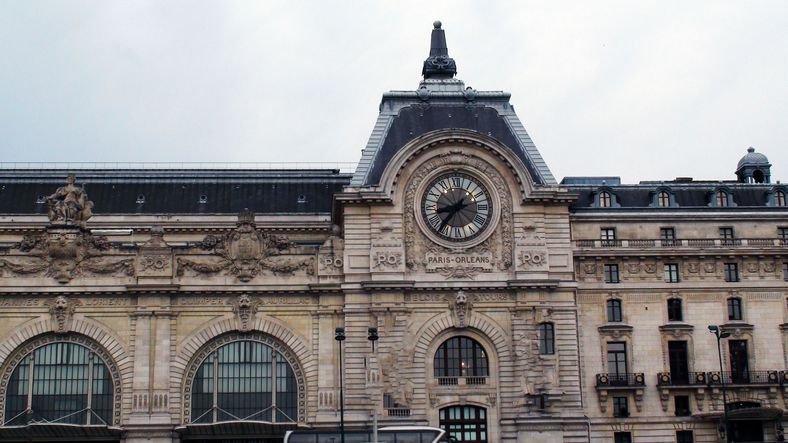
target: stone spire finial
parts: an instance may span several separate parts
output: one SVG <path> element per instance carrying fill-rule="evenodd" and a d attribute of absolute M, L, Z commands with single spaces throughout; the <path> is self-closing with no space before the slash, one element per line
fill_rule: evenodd
<path fill-rule="evenodd" d="M 457 73 L 455 61 L 449 56 L 446 42 L 445 33 L 441 27 L 442 25 L 440 21 L 435 21 L 431 36 L 431 44 L 429 57 L 424 61 L 422 73 L 425 79 L 450 79 Z"/>

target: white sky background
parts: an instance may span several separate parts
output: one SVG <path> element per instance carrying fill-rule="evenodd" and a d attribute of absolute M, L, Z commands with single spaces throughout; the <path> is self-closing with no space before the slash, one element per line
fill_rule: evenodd
<path fill-rule="evenodd" d="M 458 77 L 477 90 L 509 90 L 517 112 L 557 179 L 570 175 L 620 175 L 625 182 L 690 176 L 700 179 L 733 179 L 737 161 L 750 145 L 770 157 L 774 179 L 788 179 L 788 1 L 516 1 L 82 1 L 0 0 L 0 162 L 41 161 L 75 162 L 148 161 L 356 162 L 372 128 L 383 91 L 417 89 L 434 19 L 444 22 L 450 55 L 457 61 Z"/>

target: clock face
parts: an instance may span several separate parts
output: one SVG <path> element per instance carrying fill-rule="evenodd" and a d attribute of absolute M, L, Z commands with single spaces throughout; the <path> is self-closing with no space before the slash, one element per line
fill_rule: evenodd
<path fill-rule="evenodd" d="M 489 198 L 490 194 L 482 183 L 472 176 L 462 173 L 453 172 L 437 176 L 427 187 L 422 197 L 421 210 L 423 219 L 428 227 L 441 238 L 453 242 L 463 242 L 476 238 L 487 229 L 492 218 L 492 202 Z"/>

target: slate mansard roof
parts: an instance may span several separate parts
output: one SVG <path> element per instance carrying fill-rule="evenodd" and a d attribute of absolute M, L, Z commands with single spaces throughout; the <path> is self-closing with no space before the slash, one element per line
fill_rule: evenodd
<path fill-rule="evenodd" d="M 605 177 L 595 181 L 590 177 L 568 177 L 561 182 L 579 196 L 572 206 L 574 212 L 596 211 L 667 210 L 741 210 L 746 208 L 762 210 L 785 210 L 785 207 L 774 207 L 773 194 L 778 191 L 788 192 L 788 187 L 780 184 L 755 184 L 730 181 L 705 181 L 693 182 L 682 180 L 659 182 L 642 182 L 638 184 L 620 184 L 618 177 Z M 612 195 L 614 203 L 611 207 L 600 207 L 596 198 L 601 191 L 607 191 Z M 726 207 L 715 207 L 714 200 L 718 191 L 726 192 L 730 197 L 730 204 Z M 660 207 L 657 203 L 657 194 L 662 190 L 670 195 L 670 207 Z"/>
<path fill-rule="evenodd" d="M 349 183 L 351 175 L 331 169 L 314 170 L 123 170 L 98 169 L 94 170 L 0 170 L 0 214 L 47 214 L 46 197 L 63 185 L 69 173 L 76 175 L 76 184 L 83 187 L 94 205 L 93 212 L 98 215 L 107 214 L 236 214 L 245 209 L 261 214 L 331 214 L 333 197 Z"/>

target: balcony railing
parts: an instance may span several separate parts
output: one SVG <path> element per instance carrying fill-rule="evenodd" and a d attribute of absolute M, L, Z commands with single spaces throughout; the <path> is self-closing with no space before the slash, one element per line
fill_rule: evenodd
<path fill-rule="evenodd" d="M 632 239 L 610 240 L 574 240 L 575 247 L 582 248 L 622 248 L 639 249 L 662 248 L 691 248 L 695 249 L 716 248 L 748 247 L 767 248 L 783 248 L 788 246 L 788 240 L 780 238 L 768 238 L 746 239 L 740 239 Z"/>
<path fill-rule="evenodd" d="M 464 376 L 462 377 L 436 377 L 438 385 L 444 385 L 448 386 L 453 385 L 487 385 L 487 376 Z"/>
<path fill-rule="evenodd" d="M 690 372 L 678 374 L 673 374 L 669 372 L 661 372 L 657 374 L 657 386 L 661 387 L 664 386 L 691 386 L 702 385 L 704 386 L 708 384 L 708 376 L 706 372 Z"/>
<path fill-rule="evenodd" d="M 386 411 L 386 415 L 390 417 L 407 417 L 411 416 L 411 409 L 409 408 L 387 408 Z"/>
<path fill-rule="evenodd" d="M 602 373 L 596 375 L 596 387 L 640 387 L 645 386 L 645 377 L 643 373 Z"/>
<path fill-rule="evenodd" d="M 711 386 L 720 385 L 724 382 L 727 385 L 781 385 L 788 386 L 788 371 L 766 370 L 768 371 L 749 371 L 741 373 L 713 371 L 703 372 L 689 372 L 685 374 L 676 375 L 669 372 L 661 372 L 657 374 L 657 387 L 700 386 Z"/>

